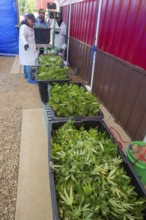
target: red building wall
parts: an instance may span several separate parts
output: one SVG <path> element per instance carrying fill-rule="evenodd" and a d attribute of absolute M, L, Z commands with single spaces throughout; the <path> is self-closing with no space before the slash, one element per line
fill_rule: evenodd
<path fill-rule="evenodd" d="M 68 21 L 68 11 L 69 7 L 68 6 L 64 6 L 63 8 L 62 6 L 62 18 L 63 20 L 67 25 Z"/>
<path fill-rule="evenodd" d="M 47 3 L 52 2 L 53 4 L 54 0 L 36 0 L 36 6 L 38 11 L 40 8 L 47 9 Z"/>
<path fill-rule="evenodd" d="M 98 1 L 92 1 L 90 2 L 82 2 L 77 4 L 73 4 L 72 6 L 71 23 L 71 30 L 70 32 L 71 36 L 90 45 L 93 45 L 94 41 L 95 31 L 96 25 L 96 21 L 97 7 Z"/>
<path fill-rule="evenodd" d="M 146 0 L 103 0 L 102 3 L 101 16 L 99 34 L 99 42 L 98 47 L 102 50 L 133 64 L 138 66 L 146 70 Z M 98 1 L 93 0 L 83 2 L 72 5 L 71 26 L 71 36 L 92 46 L 94 43 L 96 24 Z M 68 6 L 65 6 L 63 12 L 65 14 Z M 65 20 L 66 15 L 63 15 Z"/>
<path fill-rule="evenodd" d="M 141 67 L 146 70 L 146 1 L 144 0 L 103 0 L 101 15 L 100 29 L 99 34 L 99 48 L 105 51 L 133 64 Z"/>

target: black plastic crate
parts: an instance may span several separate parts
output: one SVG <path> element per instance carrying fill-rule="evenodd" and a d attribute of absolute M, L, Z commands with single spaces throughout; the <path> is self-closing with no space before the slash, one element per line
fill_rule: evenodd
<path fill-rule="evenodd" d="M 41 101 L 44 103 L 46 103 L 48 99 L 48 93 L 47 92 L 48 88 L 48 84 L 44 82 L 38 82 L 38 84 L 40 95 Z"/>
<path fill-rule="evenodd" d="M 41 100 L 43 103 L 47 103 L 49 98 L 48 91 L 48 84 L 53 83 L 58 83 L 63 82 L 65 83 L 70 81 L 71 79 L 68 77 L 67 79 L 61 80 L 56 80 L 58 79 L 54 80 L 53 79 L 51 80 L 39 80 L 37 76 L 37 72 L 36 74 L 36 78 L 35 76 L 37 82 L 38 82 L 39 89 Z"/>
<path fill-rule="evenodd" d="M 54 171 L 53 172 L 52 168 L 49 167 L 49 175 L 50 183 L 51 197 L 52 206 L 53 220 L 59 220 L 58 206 L 57 203 L 56 191 L 55 186 Z"/>
<path fill-rule="evenodd" d="M 68 117 L 58 117 L 56 116 L 54 111 L 48 103 L 49 99 L 49 91 L 46 96 L 46 93 L 44 96 L 45 103 L 44 101 L 45 104 L 47 113 L 51 114 L 52 116 L 52 120 L 56 121 L 61 120 L 61 121 L 63 120 L 67 121 L 68 120 Z M 88 116 L 90 117 L 84 116 L 75 116 L 69 117 L 70 119 L 71 118 L 76 121 L 84 119 L 103 119 L 104 117 L 104 115 L 101 110 L 99 110 L 96 116 Z M 67 82 L 68 84 L 75 84 L 82 87 L 86 90 L 87 90 L 85 86 L 81 83 L 73 82 Z M 66 82 L 60 81 L 59 80 L 59 84 L 62 84 L 62 86 L 65 82 L 66 84 Z M 55 82 L 50 82 L 49 85 L 51 85 Z"/>
<path fill-rule="evenodd" d="M 34 28 L 35 38 L 35 43 L 38 44 L 49 44 L 50 42 L 50 32 L 51 28 Z"/>
<path fill-rule="evenodd" d="M 38 44 L 49 44 L 50 42 L 50 32 L 51 28 L 34 28 L 35 39 L 35 43 Z M 20 27 L 17 27 L 18 31 L 18 35 L 19 35 Z"/>
<path fill-rule="evenodd" d="M 47 8 L 50 9 L 56 9 L 56 3 L 49 2 L 51 3 L 47 3 Z"/>
<path fill-rule="evenodd" d="M 133 169 L 123 152 L 118 144 L 117 145 L 119 153 L 119 154 L 123 162 L 122 165 L 126 172 L 129 177 L 131 177 L 131 183 L 135 188 L 135 190 L 138 195 L 138 197 L 146 197 L 146 191 L 144 187 L 139 179 L 135 173 Z M 78 128 L 84 126 L 85 129 L 96 128 L 101 132 L 106 132 L 107 136 L 107 137 L 111 138 L 116 144 L 116 140 L 115 139 L 106 125 L 102 120 L 81 120 L 83 121 L 78 121 L 74 122 L 75 126 Z M 53 170 L 50 166 L 50 172 L 49 171 L 50 177 L 50 182 L 51 196 L 52 204 L 53 216 L 53 220 L 59 220 L 58 208 L 57 203 L 56 193 L 55 186 L 55 175 Z M 54 162 L 52 160 L 51 157 L 51 143 L 52 131 L 59 129 L 62 126 L 67 122 L 64 121 L 52 121 L 50 125 L 49 126 L 48 132 L 49 140 L 48 147 L 49 161 L 50 165 Z M 146 219 L 146 208 L 144 211 L 144 219 Z"/>

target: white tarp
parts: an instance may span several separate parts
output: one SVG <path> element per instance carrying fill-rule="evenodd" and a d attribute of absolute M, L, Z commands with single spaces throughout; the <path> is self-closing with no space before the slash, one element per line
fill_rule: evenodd
<path fill-rule="evenodd" d="M 76 3 L 86 1 L 84 0 L 58 0 L 59 4 L 59 6 L 63 6 Z"/>

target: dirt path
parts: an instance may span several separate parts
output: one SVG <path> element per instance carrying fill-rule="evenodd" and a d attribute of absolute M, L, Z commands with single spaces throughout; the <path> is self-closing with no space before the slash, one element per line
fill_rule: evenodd
<path fill-rule="evenodd" d="M 19 163 L 20 143 L 21 133 L 22 113 L 23 109 L 41 108 L 41 104 L 37 87 L 37 85 L 30 85 L 23 79 L 23 75 L 17 74 L 11 74 L 9 73 L 11 69 L 12 65 L 14 61 L 14 58 L 6 57 L 0 57 L 0 187 L 0 220 L 14 220 L 15 218 L 17 190 Z"/>

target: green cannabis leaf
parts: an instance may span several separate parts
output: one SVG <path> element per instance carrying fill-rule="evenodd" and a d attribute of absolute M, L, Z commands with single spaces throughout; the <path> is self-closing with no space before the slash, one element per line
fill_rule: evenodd
<path fill-rule="evenodd" d="M 49 67 L 44 66 L 40 66 L 38 69 L 38 79 L 41 80 L 63 80 L 68 78 L 67 72 L 67 68 L 63 67 L 65 68 L 62 68 L 58 66 L 54 66 L 47 68 Z"/>
<path fill-rule="evenodd" d="M 107 138 L 106 134 L 98 131 L 98 128 L 92 128 L 86 131 L 84 127 L 78 128 L 74 125 L 73 121 L 70 120 L 57 130 L 53 130 L 52 139 L 52 145 L 51 152 L 54 164 L 52 165 L 55 171 L 55 183 L 60 219 L 63 220 L 67 219 L 70 220 L 140 220 L 144 219 L 143 217 L 142 211 L 146 206 L 146 199 L 138 198 L 130 181 L 121 165 L 122 161 L 118 155 L 117 147 L 110 138 Z M 59 87 L 55 87 L 56 91 Z"/>
<path fill-rule="evenodd" d="M 38 68 L 38 79 L 41 80 L 63 80 L 68 78 L 68 74 L 67 73 L 68 69 L 67 67 L 61 68 L 62 62 L 63 62 L 61 57 L 53 54 L 49 54 L 47 55 L 43 55 L 39 57 L 39 64 L 40 66 Z"/>
<path fill-rule="evenodd" d="M 53 109 L 58 117 L 62 117 L 81 116 L 96 116 L 100 108 L 100 104 L 97 100 L 95 96 L 90 92 L 86 91 L 83 87 L 81 87 L 76 84 L 70 84 L 64 83 L 66 84 L 62 85 L 56 83 L 51 87 L 49 92 L 50 94 L 50 98 L 48 103 Z M 103 151 L 104 151 L 102 144 L 99 141 L 99 144 Z"/>
<path fill-rule="evenodd" d="M 55 56 L 57 55 L 51 53 L 46 55 L 41 55 L 39 58 L 39 62 L 40 66 L 49 66 L 47 67 L 56 66 L 60 66 L 62 61 L 62 58 L 59 56 Z"/>
<path fill-rule="evenodd" d="M 73 194 L 73 190 L 71 186 L 70 191 L 70 192 L 69 196 L 65 188 L 64 189 L 64 195 L 60 193 L 61 199 L 62 197 L 62 202 L 65 203 L 70 206 L 73 204 L 74 197 Z"/>

